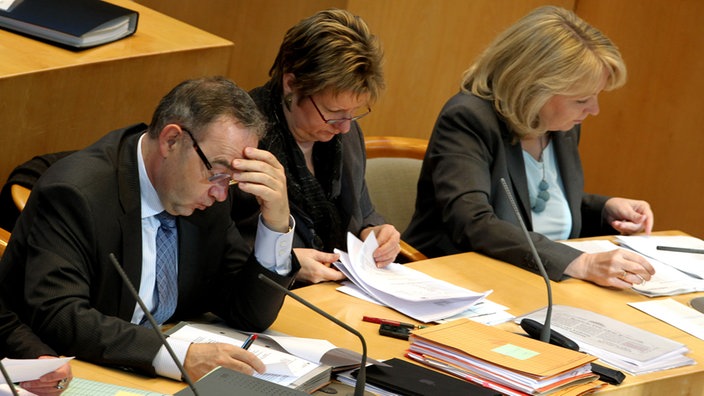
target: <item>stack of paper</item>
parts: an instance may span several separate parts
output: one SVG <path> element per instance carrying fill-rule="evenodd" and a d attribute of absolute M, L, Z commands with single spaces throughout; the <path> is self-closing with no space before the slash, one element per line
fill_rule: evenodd
<path fill-rule="evenodd" d="M 509 395 L 540 395 L 575 391 L 574 387 L 581 387 L 579 394 L 597 389 L 603 385 L 591 371 L 590 362 L 596 359 L 592 356 L 556 346 L 465 319 L 460 319 L 453 322 L 415 331 L 410 338 L 411 343 L 407 357 L 456 376 Z"/>
<path fill-rule="evenodd" d="M 689 351 L 685 345 L 647 331 L 590 311 L 562 305 L 553 305 L 551 328 L 574 341 L 580 346 L 580 350 L 595 356 L 611 365 L 634 375 L 694 364 L 694 360 L 684 355 Z M 545 317 L 545 308 L 525 316 L 541 323 Z"/>
<path fill-rule="evenodd" d="M 353 235 L 349 233 L 347 242 L 349 252 L 335 250 L 340 256 L 340 261 L 334 264 L 342 272 L 358 287 L 373 298 L 394 309 L 422 322 L 430 322 L 449 317 L 464 311 L 485 298 L 491 291 L 477 293 L 472 291 L 432 277 L 423 273 L 399 264 L 393 263 L 383 268 L 377 268 L 373 256 L 373 251 L 379 246 L 372 232 L 363 243 Z"/>

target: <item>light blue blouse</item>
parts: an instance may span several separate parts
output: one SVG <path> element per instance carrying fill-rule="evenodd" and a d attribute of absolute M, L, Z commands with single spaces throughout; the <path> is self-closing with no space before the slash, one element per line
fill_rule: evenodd
<path fill-rule="evenodd" d="M 564 188 L 556 160 L 552 142 L 549 142 L 542 154 L 542 161 L 538 161 L 525 151 L 523 153 L 531 206 L 533 207 L 539 191 L 538 187 L 544 175 L 549 186 L 547 191 L 551 195 L 543 211 L 539 213 L 532 211 L 532 219 L 533 231 L 540 233 L 553 240 L 561 240 L 568 239 L 572 226 L 572 218 L 564 192 Z"/>

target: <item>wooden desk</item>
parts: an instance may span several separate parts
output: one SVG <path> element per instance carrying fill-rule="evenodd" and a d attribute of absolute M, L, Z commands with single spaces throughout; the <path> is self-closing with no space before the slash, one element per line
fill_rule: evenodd
<path fill-rule="evenodd" d="M 704 395 L 704 342 L 659 320 L 626 305 L 627 302 L 642 301 L 649 299 L 631 290 L 620 291 L 612 290 L 573 278 L 559 283 L 552 282 L 554 303 L 579 307 L 610 316 L 630 324 L 685 344 L 691 349 L 689 356 L 697 361 L 697 365 L 636 376 L 628 375 L 621 386 L 609 386 L 600 392 L 612 395 L 665 395 L 677 389 L 678 394 Z M 436 277 L 475 291 L 495 290 L 488 299 L 510 307 L 509 312 L 517 316 L 544 307 L 547 299 L 544 280 L 539 276 L 516 267 L 475 253 L 466 253 L 412 263 L 407 265 Z M 295 292 L 358 330 L 364 335 L 367 343 L 369 356 L 380 359 L 402 356 L 409 342 L 377 335 L 378 325 L 362 322 L 362 316 L 368 315 L 413 322 L 410 318 L 390 309 L 357 299 L 336 291 L 337 284 L 325 283 L 298 289 Z M 291 335 L 329 339 L 338 346 L 362 352 L 357 338 L 312 312 L 294 300 L 288 298 L 272 329 Z M 508 330 L 521 331 L 519 327 L 511 322 L 500 326 Z M 696 295 L 695 294 L 672 297 L 684 303 Z"/>
<path fill-rule="evenodd" d="M 133 36 L 105 45 L 77 52 L 61 48 L 0 29 L 0 118 L 3 124 L 2 144 L 0 154 L 0 182 L 4 182 L 14 167 L 38 154 L 66 150 L 83 148 L 109 131 L 138 122 L 149 122 L 159 99 L 178 83 L 185 79 L 207 75 L 225 75 L 228 69 L 233 43 L 164 15 L 129 0 L 109 0 L 114 3 L 140 12 L 137 30 Z"/>
<path fill-rule="evenodd" d="M 689 356 L 697 361 L 697 365 L 636 376 L 628 375 L 621 386 L 608 386 L 599 394 L 635 396 L 640 395 L 665 395 L 675 390 L 682 395 L 704 395 L 704 342 L 637 310 L 626 306 L 627 302 L 648 300 L 648 298 L 629 290 L 621 291 L 611 290 L 578 280 L 572 279 L 558 283 L 552 282 L 554 303 L 584 308 L 606 315 L 685 344 L 691 349 Z M 509 307 L 511 313 L 517 316 L 543 307 L 546 303 L 545 283 L 541 277 L 511 265 L 474 253 L 466 253 L 412 263 L 407 265 L 436 277 L 475 291 L 494 290 L 489 299 Z M 408 345 L 405 341 L 378 335 L 378 325 L 361 321 L 364 315 L 414 322 L 409 318 L 393 310 L 370 303 L 336 291 L 337 283 L 323 283 L 294 290 L 297 294 L 360 331 L 366 339 L 369 356 L 380 359 L 402 356 Z M 311 311 L 293 299 L 287 298 L 279 315 L 271 329 L 294 336 L 328 339 L 338 346 L 361 352 L 359 339 Z M 183 388 L 185 384 L 162 378 L 146 378 L 77 361 L 72 363 L 75 376 L 134 388 L 173 393 Z M 682 303 L 703 293 L 697 293 L 672 297 Z M 507 330 L 521 331 L 518 326 L 511 322 L 500 325 Z"/>

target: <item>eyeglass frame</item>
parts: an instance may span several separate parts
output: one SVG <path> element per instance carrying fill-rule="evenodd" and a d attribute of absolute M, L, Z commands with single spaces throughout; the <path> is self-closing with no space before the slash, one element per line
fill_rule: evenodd
<path fill-rule="evenodd" d="M 330 125 L 334 125 L 348 121 L 351 122 L 358 120 L 370 114 L 372 110 L 370 106 L 367 106 L 367 112 L 360 115 L 349 118 L 327 119 L 325 117 L 310 94 L 308 97 L 321 118 L 326 124 Z"/>
<path fill-rule="evenodd" d="M 217 184 L 223 187 L 228 187 L 238 183 L 236 180 L 232 179 L 232 175 L 225 173 L 213 173 L 207 180 L 213 184 Z M 197 154 L 208 171 L 212 172 L 213 167 L 198 144 L 194 136 L 190 130 L 182 126 L 179 127 L 188 134 L 193 142 L 193 146 Z M 224 183 L 225 180 L 228 183 Z"/>

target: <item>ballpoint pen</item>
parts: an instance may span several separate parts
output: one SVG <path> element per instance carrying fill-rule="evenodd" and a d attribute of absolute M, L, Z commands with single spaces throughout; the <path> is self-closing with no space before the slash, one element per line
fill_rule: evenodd
<path fill-rule="evenodd" d="M 700 249 L 688 248 L 681 247 L 665 246 L 660 245 L 656 247 L 657 250 L 668 251 L 685 253 L 704 254 L 704 249 Z"/>
<path fill-rule="evenodd" d="M 251 334 L 244 342 L 241 347 L 243 349 L 247 350 L 253 343 L 257 338 L 258 337 L 257 334 Z"/>
<path fill-rule="evenodd" d="M 378 318 L 375 317 L 363 316 L 363 321 L 373 323 L 382 324 L 386 324 L 408 328 L 413 329 L 420 329 L 425 328 L 428 326 L 416 325 L 412 324 L 398 321 L 394 320 Z"/>

